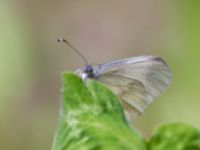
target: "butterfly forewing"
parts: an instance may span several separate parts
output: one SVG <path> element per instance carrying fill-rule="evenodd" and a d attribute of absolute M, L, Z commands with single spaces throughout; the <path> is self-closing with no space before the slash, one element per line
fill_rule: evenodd
<path fill-rule="evenodd" d="M 94 69 L 97 79 L 109 87 L 119 98 L 122 104 L 125 109 L 125 113 L 128 120 L 131 121 L 135 119 L 138 115 L 142 113 L 147 106 L 162 92 L 164 91 L 166 87 L 170 84 L 171 79 L 171 75 L 167 65 L 164 60 L 159 57 L 151 56 L 137 56 L 139 57 L 134 57 L 120 60 L 109 63 L 103 64 L 93 68 Z"/>

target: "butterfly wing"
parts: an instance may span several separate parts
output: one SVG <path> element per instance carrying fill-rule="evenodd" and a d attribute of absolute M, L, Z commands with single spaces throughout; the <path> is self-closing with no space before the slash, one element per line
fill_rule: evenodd
<path fill-rule="evenodd" d="M 134 57 L 120 60 L 105 64 L 100 65 L 94 68 L 94 70 L 98 80 L 100 81 L 110 88 L 119 98 L 122 104 L 125 109 L 125 114 L 128 120 L 131 121 L 135 119 L 138 115 L 142 113 L 147 106 L 158 96 L 160 95 L 170 83 L 171 79 L 171 75 L 168 66 L 162 58 L 154 56 L 137 56 L 139 57 Z"/>

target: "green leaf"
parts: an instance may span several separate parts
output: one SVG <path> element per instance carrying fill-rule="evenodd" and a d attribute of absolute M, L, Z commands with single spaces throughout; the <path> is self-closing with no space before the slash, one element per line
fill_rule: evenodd
<path fill-rule="evenodd" d="M 116 96 L 109 90 L 101 84 L 94 80 L 90 80 L 84 83 L 80 78 L 72 73 L 64 73 L 62 82 L 63 86 L 62 91 L 62 102 L 60 114 L 59 122 L 53 145 L 52 150 L 145 150 L 145 146 L 143 141 L 138 133 L 128 125 L 125 119 L 124 115 L 123 110 Z"/>
<path fill-rule="evenodd" d="M 200 132 L 196 129 L 186 124 L 180 123 L 176 123 L 172 124 L 164 125 L 155 130 L 155 131 L 152 137 L 149 141 L 147 145 L 149 150 L 200 150 L 199 146 L 200 138 Z"/>

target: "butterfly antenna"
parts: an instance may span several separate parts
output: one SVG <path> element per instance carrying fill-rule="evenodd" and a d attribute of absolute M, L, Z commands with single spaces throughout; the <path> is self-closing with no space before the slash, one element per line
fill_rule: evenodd
<path fill-rule="evenodd" d="M 62 38 L 60 38 L 56 41 L 61 42 L 63 42 L 67 44 L 69 46 L 82 58 L 87 65 L 88 63 L 88 62 L 86 58 L 74 47 L 66 40 Z"/>

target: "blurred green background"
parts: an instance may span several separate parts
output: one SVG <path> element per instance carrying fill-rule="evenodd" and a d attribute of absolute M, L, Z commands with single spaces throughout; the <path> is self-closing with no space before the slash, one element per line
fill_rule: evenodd
<path fill-rule="evenodd" d="M 0 149 L 9 150 L 46 150 L 50 149 L 58 118 L 60 94 L 60 76 L 63 71 L 73 71 L 83 66 L 83 60 L 67 46 L 56 42 L 57 38 L 62 37 L 66 38 L 92 63 L 101 63 L 136 55 L 150 54 L 162 56 L 169 64 L 173 77 L 173 82 L 166 92 L 159 97 L 136 121 L 135 125 L 144 136 L 148 138 L 154 128 L 162 123 L 171 122 L 186 122 L 200 129 L 200 18 L 200 1 L 196 0 L 166 0 L 162 1 L 154 0 L 89 0 L 85 1 L 77 0 L 62 0 L 58 1 L 36 0 L 0 0 Z"/>

